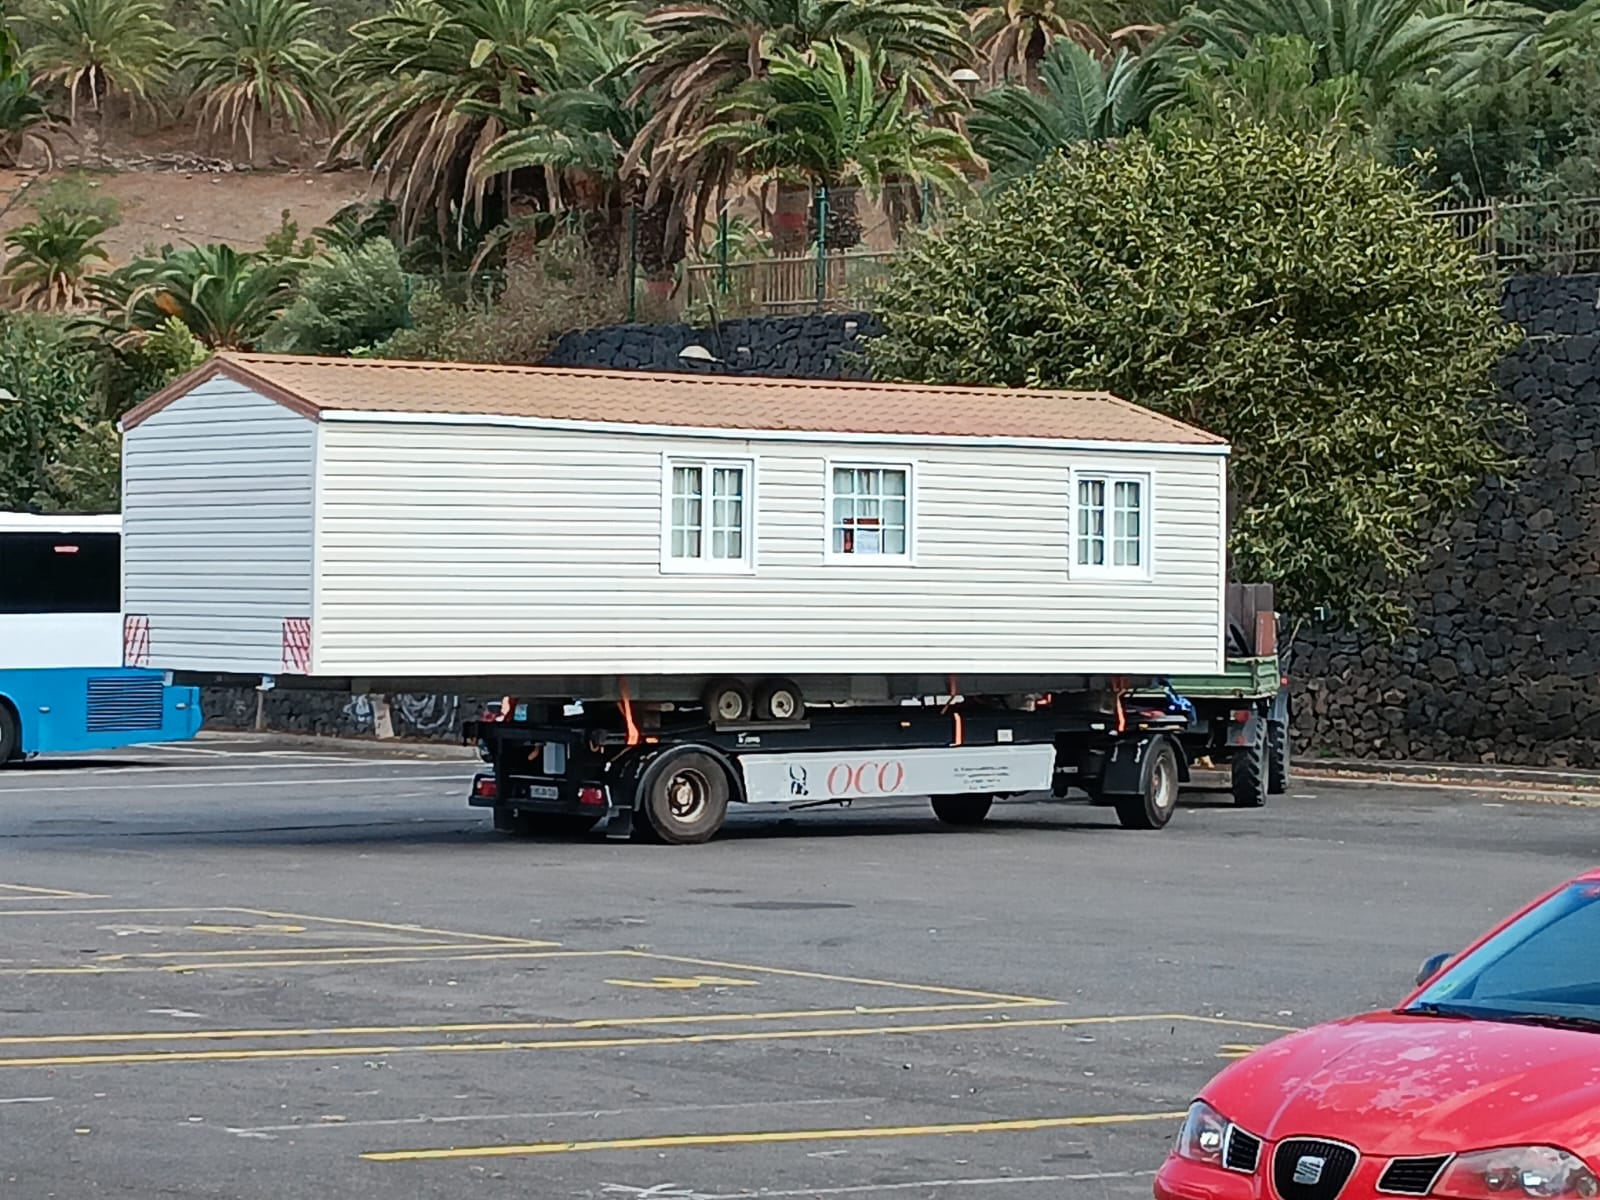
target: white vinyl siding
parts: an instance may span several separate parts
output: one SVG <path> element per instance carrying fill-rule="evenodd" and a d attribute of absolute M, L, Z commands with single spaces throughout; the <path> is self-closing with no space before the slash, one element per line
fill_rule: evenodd
<path fill-rule="evenodd" d="M 1119 475 L 1079 472 L 1074 475 L 1076 498 L 1074 527 L 1075 555 L 1074 567 L 1083 577 L 1098 574 L 1145 578 L 1149 576 L 1148 515 L 1151 489 L 1149 475 Z"/>
<path fill-rule="evenodd" d="M 663 566 L 669 570 L 746 570 L 751 560 L 752 464 L 741 462 L 668 458 L 664 472 L 670 489 L 665 500 L 666 533 Z"/>
<path fill-rule="evenodd" d="M 956 446 L 907 452 L 905 536 L 916 561 L 879 556 L 874 571 L 834 570 L 836 467 L 894 467 L 840 442 L 675 438 L 652 432 L 544 430 L 473 423 L 371 421 L 340 414 L 321 422 L 317 647 L 322 674 L 360 676 L 656 675 L 1081 674 L 1195 673 L 1220 670 L 1222 469 L 1216 454 Z M 671 545 L 672 463 L 734 461 L 752 464 L 745 482 L 751 570 L 730 574 L 663 570 Z M 1071 538 L 1078 472 L 1144 478 L 1150 578 L 1078 577 Z"/>
<path fill-rule="evenodd" d="M 829 556 L 852 559 L 909 559 L 912 555 L 912 471 L 910 465 L 865 465 L 832 463 L 828 464 L 830 528 Z"/>
<path fill-rule="evenodd" d="M 284 620 L 312 616 L 315 423 L 221 376 L 208 381 L 128 431 L 123 448 L 123 610 L 150 618 L 150 664 L 166 668 L 277 674 L 281 670 Z"/>

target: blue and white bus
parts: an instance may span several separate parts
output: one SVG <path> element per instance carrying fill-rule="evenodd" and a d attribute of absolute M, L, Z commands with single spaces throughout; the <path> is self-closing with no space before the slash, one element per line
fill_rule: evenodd
<path fill-rule="evenodd" d="M 202 720 L 198 689 L 168 685 L 162 671 L 124 666 L 125 638 L 121 599 L 120 517 L 0 513 L 0 767 L 31 755 L 107 749 L 193 738 Z"/>

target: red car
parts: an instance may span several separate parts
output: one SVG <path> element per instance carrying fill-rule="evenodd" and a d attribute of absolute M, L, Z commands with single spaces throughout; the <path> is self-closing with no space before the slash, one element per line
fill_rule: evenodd
<path fill-rule="evenodd" d="M 1376 1197 L 1437 1197 L 1452 1200 L 1584 1200 L 1600 1194 L 1600 869 L 1549 892 L 1452 959 L 1442 954 L 1424 964 L 1416 991 L 1397 1008 L 1315 1027 L 1280 1039 L 1220 1072 L 1192 1105 L 1175 1146 L 1154 1181 L 1156 1200 L 1369 1200 Z"/>

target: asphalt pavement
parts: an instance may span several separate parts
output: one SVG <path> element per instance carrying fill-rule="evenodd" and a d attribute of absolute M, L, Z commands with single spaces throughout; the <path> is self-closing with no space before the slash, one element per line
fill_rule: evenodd
<path fill-rule="evenodd" d="M 1187 1101 L 1216 1069 L 1286 1030 L 1400 998 L 1424 956 L 1453 948 L 1538 891 L 1600 860 L 1600 806 L 1435 785 L 1307 780 L 1263 811 L 1234 810 L 1221 791 L 1194 790 L 1165 832 L 1122 832 L 1107 811 L 1074 805 L 1007 803 L 979 830 L 944 829 L 918 801 L 795 814 L 743 813 L 705 847 L 505 840 L 463 798 L 475 762 L 461 751 L 209 737 L 193 744 L 29 765 L 0 773 L 0 1196 L 334 1200 L 399 1197 L 913 1198 L 1143 1198 Z"/>

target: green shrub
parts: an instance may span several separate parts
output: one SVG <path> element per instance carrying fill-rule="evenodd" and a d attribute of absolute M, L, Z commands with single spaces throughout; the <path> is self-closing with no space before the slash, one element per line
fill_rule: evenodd
<path fill-rule="evenodd" d="M 343 355 L 360 346 L 384 340 L 409 323 L 409 286 L 395 246 L 386 238 L 380 238 L 350 250 L 332 250 L 312 262 L 300 280 L 298 296 L 263 338 L 263 348 L 275 351 L 308 354 Z"/>

